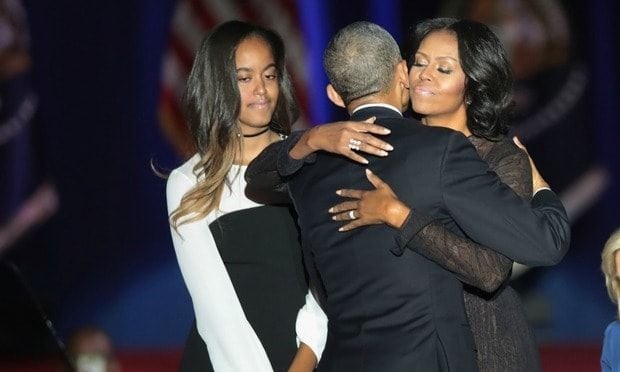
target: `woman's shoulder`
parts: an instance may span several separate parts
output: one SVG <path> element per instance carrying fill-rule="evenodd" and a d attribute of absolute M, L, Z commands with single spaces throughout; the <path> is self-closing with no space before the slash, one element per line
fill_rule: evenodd
<path fill-rule="evenodd" d="M 200 160 L 200 154 L 196 153 L 181 165 L 173 170 L 171 173 L 171 175 L 174 173 L 179 173 L 184 175 L 193 177 L 194 175 L 194 171 L 193 173 L 194 168 L 198 163 Z"/>
<path fill-rule="evenodd" d="M 184 163 L 170 172 L 167 181 L 167 188 L 169 192 L 172 190 L 176 190 L 185 192 L 190 188 L 196 183 L 196 177 L 194 174 L 194 168 L 198 163 L 200 159 L 199 154 L 195 154 Z"/>
<path fill-rule="evenodd" d="M 605 331 L 603 345 L 601 355 L 601 365 L 605 371 L 619 370 L 620 364 L 620 359 L 617 350 L 620 350 L 620 321 L 616 320 L 608 325 Z"/>
<path fill-rule="evenodd" d="M 502 136 L 498 141 L 493 141 L 483 140 L 490 143 L 487 157 L 488 157 L 487 161 L 497 163 L 501 163 L 506 161 L 515 162 L 520 162 L 524 164 L 530 164 L 526 153 L 515 144 L 512 139 L 506 136 Z"/>
<path fill-rule="evenodd" d="M 505 135 L 503 135 L 496 140 L 491 140 L 481 137 L 474 135 L 470 135 L 466 138 L 477 148 L 480 147 L 484 147 L 493 150 L 510 150 L 519 149 L 513 141 L 512 139 Z"/>
<path fill-rule="evenodd" d="M 170 174 L 168 180 L 174 180 L 182 177 L 193 180 L 195 179 L 194 169 L 200 160 L 200 154 L 196 153 L 181 165 L 173 170 Z"/>
<path fill-rule="evenodd" d="M 614 338 L 620 338 L 620 320 L 616 320 L 608 325 L 605 331 L 605 338 L 611 337 Z"/>

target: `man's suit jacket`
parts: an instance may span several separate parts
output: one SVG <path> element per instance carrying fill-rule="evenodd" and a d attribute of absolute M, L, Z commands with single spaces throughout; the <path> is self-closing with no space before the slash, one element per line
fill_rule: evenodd
<path fill-rule="evenodd" d="M 363 166 L 336 155 L 318 152 L 314 163 L 299 170 L 288 182 L 289 191 L 298 213 L 306 266 L 329 319 L 329 335 L 318 370 L 335 371 L 471 371 L 477 369 L 474 346 L 463 305 L 462 286 L 454 275 L 413 251 L 398 252 L 402 233 L 385 225 L 369 226 L 345 233 L 339 232 L 327 209 L 341 200 L 334 192 L 341 188 L 372 189 L 366 178 Z M 386 159 L 370 157 L 369 168 L 387 182 L 404 203 L 415 208 L 411 218 L 427 216 L 440 221 L 452 231 L 461 233 L 512 258 L 519 257 L 521 249 L 546 251 L 550 245 L 564 250 L 568 243 L 568 226 L 561 203 L 551 191 L 540 191 L 533 200 L 533 208 L 517 196 L 492 173 L 463 135 L 448 129 L 423 126 L 417 121 L 403 118 L 392 109 L 372 107 L 357 111 L 351 119 L 362 120 L 373 115 L 377 117 L 376 123 L 392 130 L 387 139 L 395 148 Z M 416 229 L 423 227 L 428 221 L 423 219 L 407 226 Z"/>

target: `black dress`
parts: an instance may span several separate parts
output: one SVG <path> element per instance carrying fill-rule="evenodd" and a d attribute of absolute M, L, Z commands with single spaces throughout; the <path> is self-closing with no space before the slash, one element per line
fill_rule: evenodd
<path fill-rule="evenodd" d="M 450 232 L 438 223 L 434 222 L 424 228 L 407 246 L 453 272 L 466 284 L 464 294 L 465 307 L 477 349 L 477 358 L 480 371 L 540 371 L 539 354 L 519 296 L 507 283 L 513 263 L 510 259 L 496 252 Z M 497 142 L 471 136 L 470 140 L 481 157 L 504 183 L 508 185 L 525 200 L 530 200 L 532 196 L 532 179 L 529 161 L 526 154 L 514 145 L 510 139 L 504 138 Z"/>
<path fill-rule="evenodd" d="M 229 213 L 219 218 L 210 224 L 210 228 L 246 316 L 261 342 L 275 371 L 286 371 L 290 364 L 297 350 L 295 339 L 295 321 L 298 310 L 304 305 L 307 288 L 298 240 L 298 233 L 289 208 L 281 206 L 263 206 Z M 198 333 L 194 322 L 183 354 L 181 371 L 208 371 L 212 370 L 205 344 Z"/>

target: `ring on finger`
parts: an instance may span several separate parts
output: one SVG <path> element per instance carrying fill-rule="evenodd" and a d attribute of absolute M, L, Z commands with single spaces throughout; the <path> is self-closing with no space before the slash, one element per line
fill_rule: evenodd
<path fill-rule="evenodd" d="M 349 140 L 348 147 L 348 148 L 352 150 L 358 151 L 360 150 L 360 146 L 362 142 L 358 140 L 352 138 Z"/>
<path fill-rule="evenodd" d="M 350 210 L 348 213 L 348 217 L 352 220 L 356 219 L 357 218 L 355 214 L 355 210 Z"/>

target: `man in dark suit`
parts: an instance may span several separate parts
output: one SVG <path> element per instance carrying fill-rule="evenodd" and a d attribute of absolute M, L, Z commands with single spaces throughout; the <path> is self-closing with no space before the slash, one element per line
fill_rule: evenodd
<path fill-rule="evenodd" d="M 358 22 L 344 28 L 332 39 L 325 53 L 324 62 L 330 81 L 327 92 L 331 100 L 349 111 L 352 120 L 360 121 L 375 116 L 377 123 L 392 131 L 387 137 L 394 149 L 388 158 L 370 157 L 367 167 L 388 183 L 405 205 L 414 206 L 408 228 L 415 230 L 405 232 L 383 225 L 368 226 L 345 234 L 339 232 L 329 216 L 328 208 L 340 202 L 334 191 L 343 188 L 368 188 L 363 166 L 342 156 L 318 152 L 308 165 L 301 167 L 308 152 L 296 134 L 275 147 L 280 147 L 278 166 L 280 173 L 290 176 L 288 188 L 299 216 L 305 262 L 310 277 L 329 320 L 329 333 L 318 371 L 473 371 L 477 370 L 474 346 L 463 305 L 462 285 L 453 274 L 411 250 L 401 251 L 401 234 L 413 235 L 432 219 L 440 221 L 455 233 L 465 233 L 473 239 L 510 257 L 519 254 L 518 249 L 565 252 L 568 245 L 568 224 L 564 210 L 556 195 L 550 190 L 538 191 L 529 206 L 493 175 L 463 135 L 448 129 L 424 126 L 416 120 L 404 119 L 401 113 L 409 102 L 407 68 L 392 37 L 379 26 L 365 22 Z M 251 178 L 253 164 L 245 176 Z M 359 146 L 356 138 L 348 145 Z"/>

